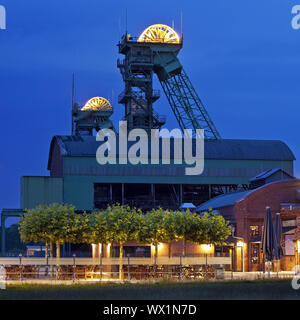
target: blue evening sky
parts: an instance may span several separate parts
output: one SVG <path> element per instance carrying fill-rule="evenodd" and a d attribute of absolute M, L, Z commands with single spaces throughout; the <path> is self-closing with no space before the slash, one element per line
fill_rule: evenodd
<path fill-rule="evenodd" d="M 25 175 L 48 175 L 47 166 L 49 146 L 52 135 L 70 135 L 71 125 L 71 84 L 72 72 L 76 73 L 76 101 L 83 103 L 90 98 L 98 95 L 113 99 L 115 111 L 113 117 L 115 124 L 123 115 L 123 106 L 117 104 L 116 97 L 124 88 L 116 63 L 118 57 L 117 44 L 119 37 L 119 19 L 121 23 L 121 33 L 125 32 L 125 13 L 127 7 L 128 17 L 128 32 L 136 37 L 149 25 L 159 23 L 171 25 L 173 19 L 176 31 L 180 32 L 180 11 L 183 11 L 183 23 L 184 45 L 179 58 L 223 138 L 252 139 L 280 139 L 289 145 L 296 157 L 300 159 L 299 128 L 300 112 L 299 108 L 300 30 L 293 30 L 291 26 L 291 9 L 296 4 L 300 4 L 300 0 L 257 0 L 245 1 L 237 0 L 167 1 L 154 1 L 48 0 L 0 0 L 7 10 L 7 31 L 0 30 L 0 102 L 1 114 L 0 137 L 0 208 L 18 208 L 20 196 L 20 176 Z M 168 129 L 178 127 L 166 99 L 163 95 L 155 105 L 156 111 L 168 117 L 167 124 Z M 296 162 L 295 170 L 296 176 L 300 177 L 300 165 Z M 156 80 L 155 88 L 160 89 Z"/>

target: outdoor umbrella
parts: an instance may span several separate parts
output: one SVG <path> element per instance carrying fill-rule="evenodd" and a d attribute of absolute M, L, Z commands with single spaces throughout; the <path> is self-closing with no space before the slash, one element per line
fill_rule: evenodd
<path fill-rule="evenodd" d="M 190 210 L 190 211 L 194 211 L 196 208 L 196 206 L 192 203 L 184 203 L 178 208 L 181 210 L 191 209 Z"/>
<path fill-rule="evenodd" d="M 281 245 L 282 231 L 282 226 L 280 217 L 280 213 L 278 213 L 276 214 L 275 225 L 275 231 L 277 243 L 277 247 L 275 251 L 275 255 L 277 262 L 277 276 L 278 274 L 279 264 L 279 260 L 282 258 L 283 254 L 283 250 Z"/>
<path fill-rule="evenodd" d="M 274 260 L 275 255 L 277 246 L 277 241 L 274 227 L 273 226 L 272 216 L 271 212 L 270 207 L 266 207 L 266 214 L 264 222 L 264 227 L 262 237 L 262 251 L 266 260 L 268 261 L 268 275 L 270 278 L 270 262 Z"/>

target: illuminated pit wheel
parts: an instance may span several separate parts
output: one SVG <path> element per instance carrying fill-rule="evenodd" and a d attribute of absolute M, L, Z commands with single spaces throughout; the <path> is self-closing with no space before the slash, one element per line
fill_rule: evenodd
<path fill-rule="evenodd" d="M 179 44 L 180 40 L 178 34 L 170 27 L 166 25 L 160 24 L 150 25 L 147 29 L 146 28 L 140 36 L 137 41 L 140 42 L 144 42 L 163 43 L 168 43 Z"/>
<path fill-rule="evenodd" d="M 82 111 L 91 111 L 89 110 L 96 111 L 112 111 L 112 107 L 108 100 L 102 97 L 94 97 L 87 102 L 81 110 Z"/>

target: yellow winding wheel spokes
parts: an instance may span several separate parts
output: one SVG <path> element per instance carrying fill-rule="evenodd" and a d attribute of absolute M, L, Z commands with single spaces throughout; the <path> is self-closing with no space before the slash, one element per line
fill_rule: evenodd
<path fill-rule="evenodd" d="M 147 29 L 146 28 L 140 36 L 137 41 L 140 42 L 144 42 L 163 43 L 170 43 L 179 44 L 180 40 L 178 34 L 170 27 L 166 25 L 160 24 L 150 25 Z"/>
<path fill-rule="evenodd" d="M 94 97 L 87 102 L 81 110 L 82 111 L 112 111 L 112 107 L 108 100 L 102 97 Z"/>

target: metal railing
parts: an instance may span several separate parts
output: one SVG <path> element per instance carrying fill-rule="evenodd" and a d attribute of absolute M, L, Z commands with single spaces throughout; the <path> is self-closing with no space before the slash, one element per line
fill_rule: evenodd
<path fill-rule="evenodd" d="M 5 280 L 16 280 L 20 281 L 29 280 L 71 280 L 75 281 L 86 280 L 144 280 L 167 279 L 176 279 L 180 280 L 195 279 L 212 279 L 217 277 L 219 269 L 213 266 L 208 265 L 196 266 L 179 265 L 175 266 L 156 265 L 152 266 L 138 265 L 127 265 L 122 265 L 121 278 L 119 269 L 115 270 L 112 266 L 103 271 L 103 266 L 64 266 L 55 266 L 51 267 L 47 266 L 34 267 L 28 266 L 5 266 Z"/>
<path fill-rule="evenodd" d="M 189 256 L 185 257 L 177 256 L 169 258 L 166 256 L 160 256 L 155 259 L 155 257 L 150 258 L 138 257 L 130 257 L 130 265 L 179 265 L 181 264 L 186 265 L 203 265 L 207 264 L 214 265 L 231 265 L 231 257 L 216 257 L 208 255 L 201 255 L 192 257 Z M 86 258 L 82 257 L 60 258 L 39 258 L 21 257 L 23 258 L 15 257 L 11 258 L 0 258 L 0 265 L 7 266 L 47 266 L 72 265 L 85 266 L 89 265 L 91 266 L 95 265 L 99 265 L 99 258 Z M 100 259 L 102 260 L 102 265 L 113 265 L 128 264 L 128 257 L 118 258 L 105 258 Z"/>
<path fill-rule="evenodd" d="M 142 258 L 129 256 L 121 258 L 78 258 L 74 256 L 71 258 L 30 258 L 26 257 L 8 258 L 0 258 L 0 264 L 5 270 L 6 280 L 15 280 L 40 279 L 49 280 L 53 279 L 58 280 L 90 280 L 119 279 L 120 273 L 120 266 L 122 266 L 121 271 L 122 279 L 134 280 L 144 280 L 168 278 L 179 279 L 189 279 L 212 278 L 216 276 L 219 265 L 231 264 L 231 257 L 214 257 L 210 256 L 202 257 L 164 257 Z"/>

